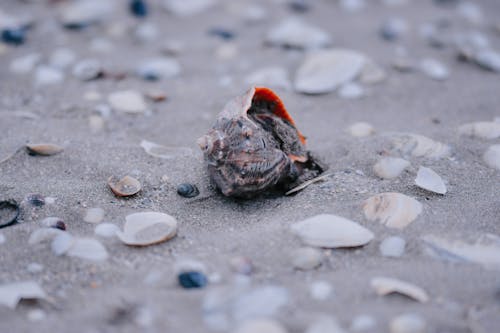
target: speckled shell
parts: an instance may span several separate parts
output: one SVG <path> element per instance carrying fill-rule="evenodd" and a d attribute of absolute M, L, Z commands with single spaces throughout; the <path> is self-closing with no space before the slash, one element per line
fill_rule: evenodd
<path fill-rule="evenodd" d="M 299 164 L 307 162 L 309 156 L 305 146 L 305 139 L 297 129 L 293 120 L 286 110 L 280 98 L 270 88 L 252 88 L 243 95 L 235 98 L 226 104 L 223 110 L 219 115 L 212 129 L 197 141 L 203 151 L 208 164 L 209 176 L 225 196 L 245 197 L 252 196 L 282 183 L 292 182 L 300 176 L 301 170 Z"/>

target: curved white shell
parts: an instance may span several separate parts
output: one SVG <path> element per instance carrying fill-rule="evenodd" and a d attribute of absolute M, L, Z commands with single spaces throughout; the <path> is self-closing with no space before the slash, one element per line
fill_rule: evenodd
<path fill-rule="evenodd" d="M 177 222 L 175 218 L 167 214 L 156 212 L 143 212 L 141 213 L 136 213 L 126 216 L 126 221 L 123 232 L 119 231 L 117 234 L 118 238 L 124 243 L 128 245 L 143 246 L 150 245 L 166 241 L 174 237 L 177 232 Z"/>
<path fill-rule="evenodd" d="M 375 174 L 379 177 L 385 179 L 392 179 L 397 177 L 407 168 L 411 165 L 409 161 L 401 158 L 391 157 L 384 157 L 375 164 L 373 168 Z"/>
<path fill-rule="evenodd" d="M 421 188 L 433 192 L 440 194 L 445 194 L 447 191 L 446 187 L 441 177 L 435 172 L 432 169 L 421 166 L 418 171 L 417 176 L 415 180 L 415 184 Z"/>
<path fill-rule="evenodd" d="M 353 247 L 365 245 L 372 240 L 374 236 L 372 232 L 357 223 L 336 215 L 326 214 L 321 214 L 296 223 L 291 226 L 292 232 L 299 236 L 304 243 L 311 246 L 330 248 L 349 247 Z"/>
<path fill-rule="evenodd" d="M 403 156 L 423 157 L 433 159 L 437 159 L 449 156 L 451 151 L 450 147 L 446 144 L 434 140 L 424 136 L 410 133 L 404 134 L 395 134 L 393 141 L 393 150 L 399 153 Z"/>
<path fill-rule="evenodd" d="M 371 280 L 371 285 L 374 289 L 378 295 L 387 295 L 393 293 L 398 293 L 406 296 L 423 303 L 427 302 L 429 299 L 428 294 L 421 288 L 415 285 L 398 279 L 383 277 L 376 277 Z"/>
<path fill-rule="evenodd" d="M 489 147 L 486 151 L 483 156 L 483 159 L 488 166 L 495 169 L 500 170 L 500 144 L 496 144 Z"/>
<path fill-rule="evenodd" d="M 404 228 L 414 221 L 422 211 L 422 205 L 416 200 L 400 193 L 392 192 L 388 192 L 373 196 L 366 200 L 362 207 L 366 218 L 371 221 L 375 221 L 377 220 L 388 227 L 401 229 Z"/>
<path fill-rule="evenodd" d="M 304 62 L 298 69 L 294 85 L 296 90 L 299 92 L 310 94 L 320 94 L 334 91 L 337 87 L 354 79 L 359 75 L 366 61 L 366 57 L 355 51 L 343 49 L 333 49 L 335 50 L 320 51 L 309 54 Z"/>
<path fill-rule="evenodd" d="M 458 131 L 461 135 L 465 135 L 485 139 L 495 139 L 500 137 L 500 122 L 496 122 L 492 121 L 493 122 L 476 122 L 465 124 L 459 127 Z"/>

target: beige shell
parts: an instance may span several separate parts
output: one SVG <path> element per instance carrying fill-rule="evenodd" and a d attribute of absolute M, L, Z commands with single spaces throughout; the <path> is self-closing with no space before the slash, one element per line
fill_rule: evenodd
<path fill-rule="evenodd" d="M 141 190 L 141 186 L 140 182 L 136 179 L 128 175 L 118 180 L 118 178 L 112 175 L 108 180 L 108 185 L 114 194 L 121 197 L 131 196 L 136 194 Z"/>
<path fill-rule="evenodd" d="M 363 205 L 364 216 L 370 221 L 378 221 L 388 227 L 401 229 L 404 228 L 414 221 L 422 211 L 422 204 L 416 200 L 400 193 L 392 192 L 388 192 L 373 196 L 366 200 Z"/>
<path fill-rule="evenodd" d="M 38 144 L 27 144 L 26 147 L 29 153 L 35 155 L 49 156 L 57 154 L 63 151 L 63 148 L 55 144 L 47 143 L 40 143 Z"/>
<path fill-rule="evenodd" d="M 124 230 L 116 233 L 119 239 L 124 243 L 128 245 L 139 246 L 144 246 L 151 245 L 166 241 L 174 237 L 177 232 L 177 222 L 175 218 L 167 214 L 156 212 L 143 212 L 139 213 L 136 213 L 126 216 L 126 222 L 124 226 Z"/>
<path fill-rule="evenodd" d="M 398 293 L 423 303 L 427 302 L 429 298 L 428 294 L 421 288 L 415 285 L 398 279 L 383 277 L 376 277 L 371 280 L 371 285 L 374 289 L 378 295 L 387 295 L 393 293 Z"/>

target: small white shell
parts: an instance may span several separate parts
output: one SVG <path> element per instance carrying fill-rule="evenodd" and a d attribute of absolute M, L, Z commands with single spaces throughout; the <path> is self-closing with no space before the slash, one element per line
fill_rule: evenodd
<path fill-rule="evenodd" d="M 406 133 L 394 135 L 393 143 L 393 151 L 400 154 L 404 157 L 408 156 L 421 157 L 432 159 L 438 159 L 449 156 L 451 152 L 451 150 L 449 146 L 443 143 L 436 141 L 424 136 L 415 134 Z"/>
<path fill-rule="evenodd" d="M 500 122 L 491 121 L 493 122 L 476 122 L 465 124 L 459 127 L 458 130 L 459 134 L 484 139 L 495 139 L 500 137 Z"/>
<path fill-rule="evenodd" d="M 490 167 L 495 169 L 500 170 L 500 144 L 496 144 L 489 147 L 484 154 L 483 157 L 484 162 Z"/>
<path fill-rule="evenodd" d="M 49 227 L 45 227 L 43 228 L 37 229 L 31 233 L 30 238 L 29 236 L 28 244 L 32 245 L 40 243 L 47 241 L 51 241 L 56 237 L 62 233 L 64 233 L 65 232 L 59 229 Z"/>
<path fill-rule="evenodd" d="M 373 168 L 375 174 L 379 177 L 385 179 L 391 179 L 396 178 L 407 168 L 411 165 L 409 161 L 401 158 L 391 157 L 384 157 L 375 164 Z"/>
<path fill-rule="evenodd" d="M 185 147 L 169 147 L 163 146 L 147 140 L 141 140 L 140 146 L 144 149 L 146 153 L 152 156 L 164 159 L 173 159 L 179 157 L 191 156 L 193 153 L 192 149 Z"/>
<path fill-rule="evenodd" d="M 100 261 L 104 260 L 108 258 L 108 254 L 106 249 L 100 242 L 95 239 L 89 238 L 76 238 L 71 247 L 67 250 L 66 255 L 74 257 L 78 257 L 84 259 L 96 261 Z"/>
<path fill-rule="evenodd" d="M 167 214 L 156 212 L 144 212 L 142 213 L 136 213 L 126 216 L 126 222 L 124 226 L 124 231 L 117 233 L 118 238 L 124 243 L 128 245 L 141 246 L 145 246 L 159 243 L 173 238 L 177 232 L 177 222 L 175 218 Z"/>
<path fill-rule="evenodd" d="M 142 113 L 146 111 L 147 105 L 143 97 L 143 95 L 136 91 L 132 90 L 126 90 L 124 91 L 119 91 L 111 93 L 108 97 L 108 101 L 112 108 L 117 111 L 133 114 Z"/>
<path fill-rule="evenodd" d="M 315 248 L 307 247 L 303 247 L 294 250 L 291 254 L 291 258 L 292 264 L 296 269 L 305 270 L 310 270 L 315 268 L 321 265 L 322 256 L 322 252 Z"/>
<path fill-rule="evenodd" d="M 304 243 L 311 246 L 330 248 L 349 247 L 355 247 L 364 245 L 371 241 L 374 236 L 372 232 L 357 223 L 336 215 L 326 214 L 320 214 L 300 222 L 294 223 L 291 227 L 292 232 L 299 236 Z"/>
<path fill-rule="evenodd" d="M 99 224 L 95 227 L 94 232 L 97 236 L 104 237 L 108 238 L 116 236 L 116 233 L 120 231 L 119 227 L 114 224 L 108 223 L 102 223 L 100 224 Z"/>
<path fill-rule="evenodd" d="M 288 18 L 281 22 L 270 30 L 266 37 L 266 42 L 272 45 L 305 49 L 315 49 L 327 46 L 332 42 L 328 33 L 317 27 L 308 24 L 296 18 Z"/>
<path fill-rule="evenodd" d="M 441 177 L 435 172 L 432 169 L 421 166 L 418 171 L 417 176 L 415 180 L 415 184 L 421 188 L 433 192 L 440 194 L 445 194 L 447 191 L 446 187 Z"/>
<path fill-rule="evenodd" d="M 422 205 L 416 200 L 400 193 L 392 192 L 388 192 L 373 196 L 366 200 L 363 205 L 364 216 L 371 221 L 375 221 L 377 220 L 388 227 L 401 229 L 404 228 L 414 221 L 422 211 Z"/>
<path fill-rule="evenodd" d="M 376 277 L 371 280 L 371 285 L 375 290 L 378 295 L 387 295 L 393 293 L 398 293 L 406 296 L 423 303 L 427 302 L 429 298 L 426 292 L 421 288 L 415 285 L 398 279 L 383 277 Z"/>
<path fill-rule="evenodd" d="M 366 137 L 374 134 L 375 130 L 372 125 L 366 122 L 357 122 L 348 127 L 347 130 L 350 135 L 354 137 Z"/>
<path fill-rule="evenodd" d="M 21 299 L 43 299 L 47 297 L 43 289 L 34 281 L 24 281 L 20 282 L 11 283 L 0 285 L 0 304 L 4 305 L 14 310 Z"/>

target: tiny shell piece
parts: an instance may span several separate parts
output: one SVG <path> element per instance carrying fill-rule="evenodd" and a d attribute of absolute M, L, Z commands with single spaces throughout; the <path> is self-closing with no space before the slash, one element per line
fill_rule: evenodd
<path fill-rule="evenodd" d="M 39 284 L 33 281 L 24 281 L 22 282 L 18 282 L 0 285 L 0 304 L 4 305 L 14 310 L 21 299 L 43 299 L 47 297 L 44 291 L 39 285 Z"/>
<path fill-rule="evenodd" d="M 423 303 L 427 302 L 429 298 L 426 292 L 421 288 L 413 284 L 397 279 L 390 278 L 384 277 L 376 277 L 371 280 L 371 285 L 375 290 L 378 295 L 387 295 L 393 293 L 398 293 Z"/>
<path fill-rule="evenodd" d="M 177 222 L 175 218 L 167 214 L 156 212 L 143 212 L 141 213 L 136 213 L 126 216 L 126 221 L 123 232 L 117 232 L 118 238 L 124 243 L 128 245 L 139 246 L 144 246 L 151 245 L 166 241 L 174 237 L 177 232 Z"/>
<path fill-rule="evenodd" d="M 483 157 L 484 162 L 490 167 L 495 169 L 500 170 L 500 144 L 496 144 L 489 147 L 484 154 Z"/>
<path fill-rule="evenodd" d="M 477 122 L 465 124 L 459 127 L 458 132 L 463 135 L 485 139 L 495 139 L 500 137 L 500 122 L 491 121 L 493 122 Z"/>
<path fill-rule="evenodd" d="M 131 196 L 137 193 L 141 190 L 141 186 L 140 182 L 136 179 L 128 175 L 119 180 L 115 176 L 111 176 L 108 180 L 108 185 L 115 195 L 122 197 Z"/>
<path fill-rule="evenodd" d="M 38 144 L 30 144 L 26 145 L 27 150 L 30 155 L 34 155 L 49 156 L 57 154 L 63 151 L 63 148 L 57 145 L 48 143 L 42 143 Z"/>
<path fill-rule="evenodd" d="M 420 167 L 418 171 L 417 176 L 415 180 L 416 185 L 426 190 L 440 194 L 445 194 L 447 191 L 446 187 L 441 177 L 435 172 L 432 169 L 424 167 Z"/>
<path fill-rule="evenodd" d="M 363 205 L 364 216 L 371 221 L 375 221 L 377 220 L 388 227 L 401 229 L 404 228 L 414 221 L 422 211 L 422 204 L 416 200 L 400 193 L 388 192 L 373 196 L 366 200 Z"/>
<path fill-rule="evenodd" d="M 376 175 L 381 178 L 386 179 L 391 179 L 396 178 L 407 168 L 411 165 L 409 161 L 401 158 L 391 157 L 385 157 L 381 159 L 374 165 L 373 169 Z"/>

